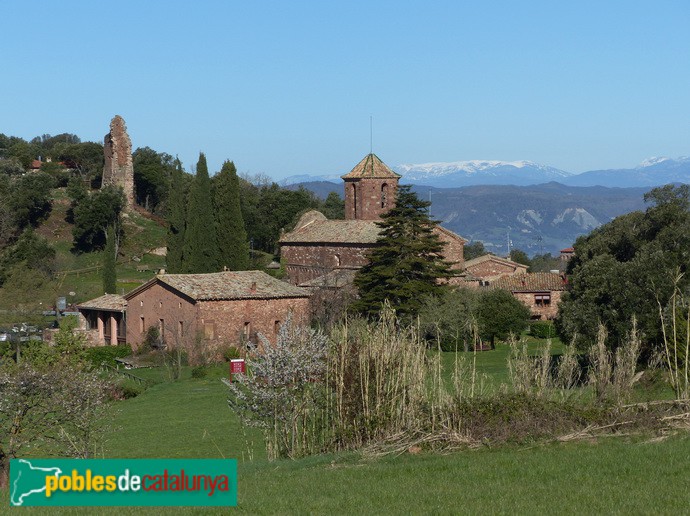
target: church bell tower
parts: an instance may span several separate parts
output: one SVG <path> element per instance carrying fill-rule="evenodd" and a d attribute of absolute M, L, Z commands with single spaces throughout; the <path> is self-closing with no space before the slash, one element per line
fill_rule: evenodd
<path fill-rule="evenodd" d="M 371 153 L 366 156 L 347 174 L 341 176 L 345 183 L 345 219 L 350 220 L 377 220 L 395 204 L 395 197 L 400 176 L 383 163 L 379 157 Z"/>

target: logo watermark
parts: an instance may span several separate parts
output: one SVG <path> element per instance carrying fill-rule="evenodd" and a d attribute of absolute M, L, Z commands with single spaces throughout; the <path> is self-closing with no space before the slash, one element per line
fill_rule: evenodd
<path fill-rule="evenodd" d="M 237 461 L 233 459 L 18 459 L 10 461 L 10 506 L 235 506 L 237 502 Z"/>

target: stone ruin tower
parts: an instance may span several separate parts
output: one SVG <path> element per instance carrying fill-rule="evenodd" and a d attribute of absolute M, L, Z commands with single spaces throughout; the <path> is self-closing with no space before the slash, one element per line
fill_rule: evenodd
<path fill-rule="evenodd" d="M 126 207 L 131 208 L 134 204 L 134 184 L 131 140 L 127 132 L 124 119 L 117 114 L 112 120 L 110 124 L 110 132 L 104 137 L 104 148 L 105 164 L 102 179 L 102 187 L 110 185 L 122 187 L 126 200 Z"/>

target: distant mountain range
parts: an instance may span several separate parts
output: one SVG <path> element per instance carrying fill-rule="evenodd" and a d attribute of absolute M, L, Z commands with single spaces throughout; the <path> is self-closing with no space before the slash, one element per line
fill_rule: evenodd
<path fill-rule="evenodd" d="M 522 249 L 531 255 L 549 252 L 555 255 L 563 248 L 570 247 L 578 236 L 585 234 L 618 216 L 629 212 L 646 208 L 643 197 L 650 187 L 625 188 L 568 186 L 555 182 L 545 184 L 526 186 L 502 185 L 485 185 L 454 188 L 438 188 L 418 185 L 412 186 L 421 199 L 432 201 L 431 214 L 434 219 L 440 220 L 442 225 L 471 241 L 482 241 L 488 250 L 500 255 L 508 255 L 509 246 Z M 323 199 L 331 192 L 343 195 L 343 185 L 325 181 L 317 181 L 291 185 L 287 188 L 304 187 Z"/>
<path fill-rule="evenodd" d="M 570 176 L 561 182 L 573 186 L 594 186 L 592 185 L 615 187 L 650 187 L 673 183 L 690 183 L 690 157 L 681 157 L 676 159 L 664 158 L 653 158 L 646 160 L 633 169 L 596 170 Z"/>
<path fill-rule="evenodd" d="M 443 188 L 450 188 L 477 185 L 509 185 L 524 186 L 541 184 L 553 181 L 572 186 L 643 187 L 651 187 L 671 183 L 690 183 L 690 157 L 681 157 L 676 159 L 666 158 L 651 158 L 632 169 L 597 170 L 575 174 L 529 161 L 506 162 L 502 161 L 465 161 L 399 165 L 391 168 L 403 176 L 401 182 L 405 183 Z M 319 176 L 297 175 L 283 180 L 283 185 L 319 181 L 326 181 L 340 183 L 340 175 L 325 175 Z"/>
<path fill-rule="evenodd" d="M 403 175 L 402 183 L 412 184 L 419 197 L 432 200 L 432 216 L 449 229 L 472 241 L 482 241 L 488 250 L 500 255 L 507 255 L 510 246 L 522 249 L 531 255 L 546 252 L 557 254 L 560 249 L 571 246 L 578 236 L 585 234 L 620 215 L 646 208 L 642 196 L 653 187 L 671 183 L 690 183 L 690 157 L 675 158 L 651 158 L 633 169 L 597 170 L 575 175 L 564 171 L 530 162 L 472 161 L 395 166 L 394 170 Z M 289 188 L 305 187 L 324 199 L 332 190 L 343 196 L 343 185 L 339 176 L 295 176 L 295 181 L 285 180 Z"/>
<path fill-rule="evenodd" d="M 572 175 L 562 170 L 528 161 L 507 162 L 499 161 L 481 161 L 475 160 L 445 163 L 410 164 L 393 167 L 395 171 L 403 176 L 403 182 L 444 188 L 486 184 L 487 185 L 527 185 L 538 184 L 553 181 L 563 181 Z"/>

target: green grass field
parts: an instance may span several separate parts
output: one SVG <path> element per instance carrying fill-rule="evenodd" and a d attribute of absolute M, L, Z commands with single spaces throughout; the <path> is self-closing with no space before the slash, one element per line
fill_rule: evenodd
<path fill-rule="evenodd" d="M 295 461 L 267 462 L 260 434 L 255 430 L 244 430 L 225 403 L 226 389 L 219 379 L 226 369 L 217 368 L 204 379 L 190 379 L 188 369 L 180 382 L 168 382 L 165 370 L 153 369 L 136 371 L 140 375 L 159 382 L 136 398 L 117 403 L 115 424 L 108 438 L 105 456 L 114 458 L 193 457 L 237 458 L 239 462 L 239 511 L 247 513 L 365 513 L 369 514 L 466 513 L 683 513 L 690 507 L 690 491 L 685 488 L 686 479 L 690 477 L 690 437 L 683 435 L 657 440 L 650 437 L 632 439 L 610 438 L 599 441 L 466 451 L 445 455 L 423 454 L 372 459 L 357 453 L 318 456 Z M 489 371 L 498 368 L 505 353 L 499 350 L 477 354 L 478 366 Z M 139 514 L 139 509 L 102 509 L 98 513 Z M 92 509 L 66 509 L 60 513 L 92 514 Z M 224 511 L 180 510 L 190 513 L 219 513 Z M 452 363 L 452 356 L 443 356 L 445 364 Z M 159 510 L 144 511 L 156 515 Z"/>
<path fill-rule="evenodd" d="M 636 513 L 683 512 L 690 504 L 690 495 L 683 482 L 690 472 L 690 437 L 682 434 L 665 439 L 648 436 L 631 439 L 609 438 L 598 441 L 465 451 L 447 455 L 430 454 L 391 456 L 375 460 L 357 453 L 320 456 L 294 461 L 267 462 L 260 433 L 254 429 L 244 430 L 225 402 L 226 388 L 219 380 L 226 370 L 217 368 L 204 379 L 190 379 L 188 369 L 181 382 L 166 382 L 166 370 L 150 369 L 143 374 L 158 383 L 137 398 L 119 404 L 115 428 L 109 439 L 107 457 L 230 457 L 239 459 L 239 510 L 250 513 L 428 513 L 540 512 L 576 513 L 632 512 Z M 506 381 L 507 346 L 499 346 L 496 350 L 476 354 L 477 369 L 495 382 Z M 444 353 L 442 359 L 447 375 L 454 362 L 453 353 Z M 529 346 L 536 353 L 543 343 L 536 341 Z"/>
<path fill-rule="evenodd" d="M 260 432 L 244 428 L 226 404 L 226 387 L 220 380 L 227 368 L 209 369 L 207 377 L 193 380 L 187 367 L 180 381 L 170 382 L 165 368 L 135 370 L 135 374 L 157 382 L 136 398 L 115 403 L 115 422 L 108 436 L 103 456 L 114 458 L 238 458 L 239 467 L 239 512 L 251 514 L 349 514 L 483 514 L 487 513 L 556 514 L 677 514 L 689 512 L 690 494 L 686 481 L 690 476 L 690 436 L 685 433 L 666 436 L 649 435 L 530 446 L 507 446 L 455 452 L 447 455 L 424 453 L 374 458 L 356 452 L 318 456 L 297 460 L 267 461 Z M 477 353 L 477 368 L 501 382 L 505 377 L 506 349 L 498 346 L 497 350 Z M 161 509 L 110 508 L 98 509 L 77 509 L 51 510 L 51 514 L 161 514 Z M 196 509 L 171 509 L 175 513 L 198 514 L 221 514 L 228 510 Z M 455 358 L 450 352 L 442 356 L 446 369 L 451 368 Z M 6 490 L 1 504 L 8 504 Z M 27 508 L 28 513 L 45 513 Z"/>

